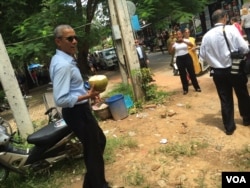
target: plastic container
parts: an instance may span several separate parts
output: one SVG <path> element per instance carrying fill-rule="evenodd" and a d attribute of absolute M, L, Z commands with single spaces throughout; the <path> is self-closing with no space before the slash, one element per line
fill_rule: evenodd
<path fill-rule="evenodd" d="M 104 104 L 106 105 L 106 107 L 98 109 L 99 108 L 94 108 L 92 105 L 92 109 L 93 109 L 95 115 L 101 120 L 105 120 L 111 118 L 112 118 L 112 116 L 108 105 Z"/>
<path fill-rule="evenodd" d="M 108 107 L 107 108 L 98 110 L 94 110 L 95 115 L 99 118 L 99 119 L 104 120 L 111 118 L 112 116 Z"/>
<path fill-rule="evenodd" d="M 125 104 L 127 109 L 131 108 L 133 105 L 134 105 L 132 100 L 130 96 L 129 95 L 125 95 L 124 98 Z"/>
<path fill-rule="evenodd" d="M 128 115 L 128 111 L 125 104 L 124 97 L 122 94 L 118 94 L 113 96 L 112 96 L 104 101 L 108 104 L 108 105 L 111 113 L 114 120 L 120 120 L 126 118 Z"/>

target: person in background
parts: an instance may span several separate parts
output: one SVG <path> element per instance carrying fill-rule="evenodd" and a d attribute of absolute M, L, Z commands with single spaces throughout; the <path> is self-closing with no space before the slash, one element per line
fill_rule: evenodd
<path fill-rule="evenodd" d="M 89 102 L 90 99 L 98 98 L 99 92 L 95 91 L 93 85 L 88 92 L 86 91 L 83 80 L 75 59 L 75 55 L 77 51 L 77 37 L 73 28 L 68 25 L 59 25 L 54 29 L 55 42 L 57 46 L 55 55 L 52 57 L 49 69 L 51 80 L 53 84 L 53 94 L 56 105 L 62 108 L 62 114 L 65 121 L 82 143 L 83 144 L 84 160 L 87 171 L 84 178 L 83 188 L 109 188 L 108 184 L 105 179 L 104 160 L 103 156 L 106 143 L 106 138 L 102 130 L 99 126 L 97 121 L 93 115 Z"/>
<path fill-rule="evenodd" d="M 243 8 L 242 11 L 241 22 L 241 26 L 244 30 L 245 34 L 246 34 L 248 43 L 250 44 L 250 13 L 249 13 L 247 8 Z"/>
<path fill-rule="evenodd" d="M 170 34 L 170 35 L 167 41 L 167 48 L 168 52 L 171 56 L 171 59 L 170 66 L 173 67 L 174 61 L 174 56 L 175 52 L 173 51 L 171 51 L 173 43 L 176 41 L 176 34 L 173 30 Z"/>
<path fill-rule="evenodd" d="M 135 45 L 139 61 L 140 67 L 141 69 L 146 68 L 148 68 L 149 60 L 147 55 L 144 49 L 144 47 L 139 44 L 139 40 L 136 39 L 135 41 Z M 154 82 L 155 80 L 151 77 L 149 78 L 150 82 Z"/>
<path fill-rule="evenodd" d="M 193 45 L 188 39 L 184 39 L 183 36 L 182 32 L 179 30 L 177 32 L 177 37 L 176 41 L 172 44 L 172 48 L 171 51 L 173 51 L 174 49 L 176 56 L 176 62 L 179 72 L 183 90 L 183 94 L 186 95 L 188 92 L 188 86 L 189 86 L 187 78 L 187 73 L 188 73 L 192 82 L 192 84 L 196 92 L 201 92 L 201 90 L 196 77 L 194 70 L 192 59 L 188 52 L 188 46 L 193 47 Z"/>
<path fill-rule="evenodd" d="M 31 72 L 32 79 L 34 84 L 38 86 L 39 86 L 38 78 L 37 73 L 38 72 L 34 69 L 32 69 Z"/>
<path fill-rule="evenodd" d="M 135 40 L 135 45 L 139 61 L 140 65 L 140 68 L 148 68 L 149 60 L 147 55 L 143 47 L 143 45 L 142 47 L 139 43 L 139 40 Z"/>
<path fill-rule="evenodd" d="M 164 53 L 164 48 L 163 50 L 164 43 L 163 38 L 161 34 L 157 34 L 159 35 L 156 37 L 156 44 L 157 44 L 159 48 L 162 53 L 163 55 Z"/>
<path fill-rule="evenodd" d="M 238 30 L 243 37 L 243 31 L 241 26 L 238 22 L 237 18 L 236 17 L 232 17 L 230 21 L 232 25 L 234 25 Z"/>
<path fill-rule="evenodd" d="M 249 52 L 248 44 L 243 38 L 238 31 L 237 28 L 232 25 L 226 25 L 227 19 L 227 15 L 225 11 L 221 9 L 217 9 L 212 15 L 212 20 L 214 24 L 214 28 L 210 29 L 204 36 L 200 48 L 200 57 L 204 60 L 210 65 L 211 69 L 211 73 L 215 85 L 217 90 L 221 105 L 221 111 L 223 123 L 225 130 L 226 135 L 232 135 L 236 128 L 234 117 L 234 103 L 233 90 L 234 90 L 238 100 L 238 106 L 240 114 L 243 119 L 243 125 L 250 125 L 250 100 L 247 85 L 248 80 L 247 76 L 243 73 L 235 74 L 231 74 L 231 70 L 232 60 L 230 54 L 223 32 L 223 30 L 225 31 L 231 51 L 240 51 L 243 55 Z"/>
<path fill-rule="evenodd" d="M 195 74 L 199 74 L 201 71 L 201 69 L 198 56 L 196 52 L 196 46 L 195 39 L 194 37 L 190 37 L 190 30 L 187 28 L 185 28 L 184 31 L 184 38 L 189 40 L 193 45 L 192 47 L 190 46 L 188 46 L 188 51 L 190 55 L 192 58 Z"/>

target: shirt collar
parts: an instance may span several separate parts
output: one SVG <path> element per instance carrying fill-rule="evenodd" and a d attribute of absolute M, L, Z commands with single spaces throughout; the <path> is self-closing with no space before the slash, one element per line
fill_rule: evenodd
<path fill-rule="evenodd" d="M 77 64 L 76 60 L 71 56 L 61 50 L 57 49 L 56 50 L 56 54 L 57 54 L 63 57 L 66 61 L 70 62 L 75 65 Z"/>

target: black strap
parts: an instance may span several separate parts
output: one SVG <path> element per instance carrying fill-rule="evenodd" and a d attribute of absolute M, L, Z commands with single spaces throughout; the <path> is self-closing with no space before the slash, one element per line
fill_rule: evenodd
<path fill-rule="evenodd" d="M 231 55 L 231 52 L 228 40 L 226 36 L 225 29 L 225 24 L 223 27 L 223 34 L 226 41 L 226 43 L 230 52 Z"/>

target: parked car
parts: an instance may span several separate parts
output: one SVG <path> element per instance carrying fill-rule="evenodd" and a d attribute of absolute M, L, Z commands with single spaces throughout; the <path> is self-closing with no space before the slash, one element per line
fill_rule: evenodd
<path fill-rule="evenodd" d="M 109 48 L 98 52 L 100 62 L 98 63 L 100 63 L 100 67 L 103 69 L 115 68 L 118 67 L 118 60 L 115 49 L 113 48 Z"/>

